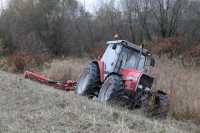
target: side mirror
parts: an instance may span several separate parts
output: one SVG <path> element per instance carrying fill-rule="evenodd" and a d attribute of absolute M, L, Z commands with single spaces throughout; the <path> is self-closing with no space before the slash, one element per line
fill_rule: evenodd
<path fill-rule="evenodd" d="M 150 66 L 154 67 L 155 65 L 155 59 L 153 58 L 151 58 Z"/>
<path fill-rule="evenodd" d="M 102 56 L 103 55 L 99 55 L 97 58 L 97 60 L 101 60 Z"/>
<path fill-rule="evenodd" d="M 112 48 L 114 50 L 116 50 L 117 46 L 117 44 L 114 44 Z"/>

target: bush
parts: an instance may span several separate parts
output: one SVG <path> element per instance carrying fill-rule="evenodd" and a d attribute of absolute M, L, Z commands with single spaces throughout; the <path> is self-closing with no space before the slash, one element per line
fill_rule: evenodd
<path fill-rule="evenodd" d="M 46 54 L 38 54 L 22 53 L 14 53 L 10 55 L 7 58 L 7 63 L 9 67 L 8 71 L 13 72 L 24 72 L 26 70 L 34 68 L 40 67 L 44 62 L 49 60 L 49 56 Z"/>

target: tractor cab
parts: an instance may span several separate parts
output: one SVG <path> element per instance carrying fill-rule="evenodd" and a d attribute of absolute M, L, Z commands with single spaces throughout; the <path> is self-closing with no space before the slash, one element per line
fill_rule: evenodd
<path fill-rule="evenodd" d="M 147 73 L 151 67 L 154 67 L 155 63 L 155 62 L 150 53 L 148 50 L 141 48 L 138 46 L 134 44 L 127 41 L 122 40 L 119 40 L 115 41 L 111 41 L 107 42 L 108 47 L 107 48 L 101 60 L 103 63 L 104 61 L 104 77 L 107 77 L 108 74 L 113 73 L 117 73 L 121 72 L 122 73 L 127 70 L 131 71 L 131 70 L 135 72 L 136 73 L 140 73 L 144 72 Z"/>

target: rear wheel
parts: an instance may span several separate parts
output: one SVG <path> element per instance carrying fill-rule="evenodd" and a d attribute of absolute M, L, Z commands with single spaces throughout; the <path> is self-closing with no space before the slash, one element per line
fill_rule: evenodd
<path fill-rule="evenodd" d="M 99 84 L 100 82 L 98 69 L 97 65 L 93 63 L 92 63 L 88 65 L 83 71 L 77 83 L 77 85 L 75 89 L 76 94 L 78 95 L 85 96 L 94 96 L 95 94 L 98 90 Z"/>
<path fill-rule="evenodd" d="M 147 96 L 145 100 L 144 101 L 143 105 L 143 109 L 148 116 L 160 118 L 165 118 L 167 116 L 169 109 L 169 98 L 167 94 L 162 91 L 156 91 L 158 92 L 154 92 L 153 95 L 151 95 Z"/>
<path fill-rule="evenodd" d="M 152 115 L 160 118 L 165 117 L 167 116 L 169 109 L 169 98 L 167 94 L 168 93 L 166 93 L 162 91 L 157 91 L 155 94 L 155 102 L 154 100 L 155 107 L 152 113 L 153 113 Z"/>
<path fill-rule="evenodd" d="M 112 75 L 108 77 L 105 81 L 101 88 L 98 96 L 98 100 L 101 102 L 106 102 L 115 100 L 119 98 L 123 95 L 123 82 L 120 76 L 116 75 Z"/>

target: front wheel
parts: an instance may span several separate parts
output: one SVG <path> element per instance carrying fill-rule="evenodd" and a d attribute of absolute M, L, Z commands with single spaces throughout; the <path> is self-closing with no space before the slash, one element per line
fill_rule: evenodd
<path fill-rule="evenodd" d="M 101 88 L 98 96 L 98 100 L 101 102 L 106 102 L 116 99 L 114 98 L 119 98 L 123 91 L 123 82 L 120 76 L 116 75 L 112 75 L 108 77 L 103 84 Z"/>
<path fill-rule="evenodd" d="M 75 89 L 76 94 L 82 96 L 91 96 L 95 95 L 95 92 L 99 89 L 97 89 L 99 85 L 100 81 L 99 77 L 98 66 L 96 64 L 92 63 L 88 65 L 83 71 L 78 81 L 77 85 Z"/>

